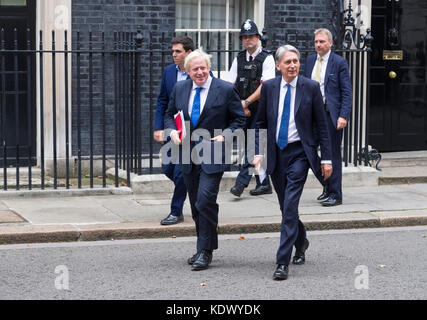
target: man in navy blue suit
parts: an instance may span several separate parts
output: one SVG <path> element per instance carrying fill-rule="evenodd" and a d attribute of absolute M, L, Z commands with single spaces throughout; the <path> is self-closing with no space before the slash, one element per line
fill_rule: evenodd
<path fill-rule="evenodd" d="M 305 260 L 305 252 L 309 246 L 304 225 L 299 219 L 298 208 L 300 199 L 307 176 L 310 167 L 317 178 L 327 180 L 332 172 L 330 143 L 327 130 L 322 97 L 318 83 L 299 74 L 300 66 L 300 53 L 294 46 L 286 45 L 279 48 L 276 53 L 276 67 L 281 72 L 282 76 L 263 82 L 256 121 L 256 155 L 254 159 L 254 165 L 258 170 L 263 161 L 267 163 L 266 173 L 270 174 L 278 199 L 282 215 L 282 222 L 280 244 L 276 257 L 277 267 L 272 279 L 279 280 L 287 280 L 293 247 L 295 244 L 296 252 L 292 262 L 296 264 L 303 264 Z M 321 150 L 321 160 L 317 152 L 317 139 L 315 129 L 319 134 L 319 139 Z M 259 132 L 260 129 L 267 129 L 266 137 Z"/>
<path fill-rule="evenodd" d="M 351 115 L 352 103 L 352 90 L 347 61 L 342 57 L 332 52 L 331 49 L 333 42 L 331 32 L 327 29 L 322 28 L 315 31 L 315 47 L 317 54 L 310 55 L 306 61 L 304 73 L 305 76 L 319 82 L 324 101 L 327 118 L 327 125 L 332 145 L 332 155 L 333 173 L 324 186 L 323 192 L 317 199 L 322 202 L 322 206 L 334 206 L 342 204 L 342 163 L 341 148 L 343 132 Z"/>
<path fill-rule="evenodd" d="M 171 96 L 165 119 L 165 127 L 172 129 L 170 136 L 173 143 L 178 146 L 182 155 L 181 169 L 188 192 L 193 219 L 195 223 L 197 236 L 197 252 L 188 261 L 194 271 L 207 269 L 212 260 L 213 251 L 218 248 L 218 237 L 217 232 L 219 207 L 216 202 L 220 183 L 224 172 L 231 162 L 225 160 L 225 141 L 228 134 L 240 129 L 244 130 L 246 120 L 239 96 L 233 85 L 220 79 L 214 78 L 210 75 L 210 57 L 199 48 L 187 56 L 185 63 L 186 70 L 192 79 L 177 83 Z M 185 120 L 190 122 L 190 127 L 182 141 L 174 121 L 174 117 L 179 111 L 183 112 Z M 232 139 L 227 138 L 227 143 L 232 145 Z M 219 159 L 216 151 L 221 150 Z M 187 156 L 191 154 L 191 159 Z"/>
<path fill-rule="evenodd" d="M 186 36 L 181 36 L 172 39 L 172 54 L 174 63 L 166 67 L 163 74 L 160 93 L 158 97 L 155 117 L 154 132 L 154 140 L 163 144 L 164 140 L 164 116 L 167 109 L 172 92 L 174 87 L 177 82 L 189 79 L 188 75 L 185 70 L 184 65 L 185 58 L 195 49 L 192 39 Z M 162 166 L 163 171 L 168 178 L 173 181 L 175 186 L 171 204 L 171 211 L 169 215 L 161 221 L 161 225 L 173 225 L 183 221 L 183 207 L 187 194 L 187 190 L 181 172 L 178 165 L 171 163 Z"/>

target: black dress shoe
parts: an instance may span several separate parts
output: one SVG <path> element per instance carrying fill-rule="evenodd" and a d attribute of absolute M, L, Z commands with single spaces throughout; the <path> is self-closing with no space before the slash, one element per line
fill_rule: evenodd
<path fill-rule="evenodd" d="M 329 194 L 328 189 L 326 186 L 323 189 L 323 191 L 321 195 L 316 199 L 319 201 L 323 201 L 329 198 Z"/>
<path fill-rule="evenodd" d="M 187 261 L 189 265 L 193 265 L 195 261 L 196 261 L 200 253 L 201 252 L 198 252 L 195 254 L 187 260 Z"/>
<path fill-rule="evenodd" d="M 250 195 L 255 196 L 261 195 L 264 194 L 272 194 L 272 189 L 271 185 L 263 186 L 264 185 L 260 185 L 255 188 L 255 189 L 250 191 Z"/>
<path fill-rule="evenodd" d="M 303 247 L 296 250 L 295 255 L 293 258 L 293 259 L 292 263 L 296 265 L 301 265 L 305 263 L 305 252 L 307 249 L 309 245 L 309 243 L 308 239 L 305 239 Z"/>
<path fill-rule="evenodd" d="M 206 250 L 202 250 L 196 260 L 192 265 L 192 270 L 194 271 L 198 271 L 208 269 L 210 262 L 211 264 L 213 254 L 212 253 L 212 252 Z"/>
<path fill-rule="evenodd" d="M 175 216 L 171 214 L 169 216 L 161 221 L 161 225 L 172 225 L 180 223 L 184 221 L 184 219 L 183 215 L 177 216 Z"/>
<path fill-rule="evenodd" d="M 340 205 L 342 204 L 342 199 L 336 199 L 329 197 L 329 198 L 322 202 L 321 201 L 322 206 L 329 207 Z"/>
<path fill-rule="evenodd" d="M 278 265 L 277 269 L 276 270 L 273 275 L 273 279 L 281 281 L 282 280 L 286 280 L 288 277 L 288 272 L 289 274 L 288 267 L 289 266 L 283 265 Z"/>
<path fill-rule="evenodd" d="M 246 187 L 246 186 L 240 183 L 236 182 L 236 184 L 231 188 L 230 192 L 237 197 L 240 197 Z"/>

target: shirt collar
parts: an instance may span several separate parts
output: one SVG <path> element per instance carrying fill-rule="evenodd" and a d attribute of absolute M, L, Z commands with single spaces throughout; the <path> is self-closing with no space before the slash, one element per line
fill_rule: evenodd
<path fill-rule="evenodd" d="M 252 57 L 255 59 L 258 54 L 262 51 L 262 47 L 260 46 L 259 46 L 256 51 L 252 54 Z M 247 50 L 246 53 L 246 57 L 248 61 L 250 56 L 251 56 Z"/>
<path fill-rule="evenodd" d="M 322 57 L 322 61 L 326 61 L 328 60 L 331 53 L 331 50 L 329 50 L 328 53 L 327 53 Z M 320 57 L 319 53 L 318 55 L 317 53 L 317 59 Z"/>
<path fill-rule="evenodd" d="M 298 79 L 298 76 L 297 76 L 288 84 L 292 85 L 290 86 L 296 88 L 297 83 Z M 281 88 L 284 88 L 285 87 L 287 83 L 283 78 L 282 76 L 281 84 Z"/>
<path fill-rule="evenodd" d="M 187 72 L 186 71 L 182 72 L 178 65 L 176 65 L 176 68 L 179 73 L 183 74 L 187 74 Z"/>
<path fill-rule="evenodd" d="M 209 90 L 212 80 L 212 78 L 210 75 L 207 80 L 201 87 L 207 90 Z M 192 90 L 196 90 L 199 86 L 196 85 L 194 81 L 193 80 L 193 85 Z"/>

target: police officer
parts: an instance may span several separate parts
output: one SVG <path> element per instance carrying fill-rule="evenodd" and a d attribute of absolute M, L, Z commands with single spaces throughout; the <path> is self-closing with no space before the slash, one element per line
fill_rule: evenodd
<path fill-rule="evenodd" d="M 248 19 L 242 24 L 240 35 L 240 39 L 246 50 L 240 52 L 234 60 L 229 73 L 228 81 L 234 84 L 240 96 L 242 104 L 246 117 L 248 129 L 253 129 L 258 105 L 258 101 L 261 91 L 262 82 L 270 79 L 275 78 L 275 62 L 273 57 L 269 51 L 261 47 L 260 42 L 261 36 L 255 23 Z M 235 196 L 240 197 L 246 187 L 249 185 L 252 175 L 249 170 L 252 166 L 245 157 L 245 162 L 236 180 L 235 184 L 230 191 Z M 249 192 L 253 196 L 265 194 L 271 194 L 272 190 L 268 176 L 261 182 L 257 174 L 256 179 L 257 184 L 255 189 Z"/>

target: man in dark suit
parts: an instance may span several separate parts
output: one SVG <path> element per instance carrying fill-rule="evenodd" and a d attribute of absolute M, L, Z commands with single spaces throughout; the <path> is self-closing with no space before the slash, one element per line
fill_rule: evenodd
<path fill-rule="evenodd" d="M 281 76 L 263 83 L 256 123 L 257 132 L 256 137 L 256 155 L 254 159 L 254 166 L 259 169 L 264 159 L 267 165 L 266 173 L 270 175 L 277 194 L 282 214 L 282 223 L 280 245 L 277 254 L 277 267 L 272 278 L 276 280 L 285 280 L 288 276 L 288 267 L 291 259 L 292 249 L 295 244 L 296 253 L 293 259 L 293 264 L 302 264 L 305 260 L 305 251 L 308 246 L 305 227 L 299 219 L 298 210 L 299 202 L 308 173 L 310 167 L 318 178 L 327 180 L 332 172 L 330 143 L 326 126 L 322 97 L 318 83 L 312 80 L 299 75 L 300 63 L 300 53 L 295 47 L 287 45 L 279 48 L 276 53 L 276 67 L 281 72 Z M 317 153 L 317 144 L 314 127 L 319 134 L 321 153 L 321 160 Z M 267 135 L 263 137 L 260 133 L 259 129 L 267 129 Z M 267 145 L 266 152 L 262 149 Z"/>
<path fill-rule="evenodd" d="M 347 62 L 344 58 L 332 52 L 331 49 L 333 42 L 331 32 L 327 29 L 322 28 L 315 31 L 315 47 L 317 54 L 310 55 L 306 61 L 304 73 L 305 76 L 319 82 L 324 101 L 327 118 L 327 127 L 332 143 L 332 155 L 333 173 L 324 186 L 323 192 L 317 199 L 322 202 L 322 206 L 334 206 L 342 204 L 342 163 L 341 148 L 343 132 L 351 115 L 352 103 L 352 89 Z"/>
<path fill-rule="evenodd" d="M 197 250 L 195 255 L 187 260 L 194 271 L 207 269 L 212 260 L 212 252 L 218 248 L 218 240 L 217 231 L 219 206 L 216 202 L 220 183 L 224 172 L 231 162 L 225 162 L 225 152 L 216 153 L 218 149 L 224 151 L 226 131 L 230 133 L 238 129 L 244 129 L 246 120 L 238 93 L 230 83 L 210 76 L 210 57 L 200 49 L 187 56 L 185 63 L 185 67 L 192 80 L 183 81 L 176 84 L 166 113 L 165 126 L 173 130 L 170 134 L 172 142 L 176 145 L 180 145 L 180 151 L 182 155 L 181 168 L 188 191 L 193 219 L 195 223 L 197 235 Z M 186 136 L 181 140 L 174 121 L 174 117 L 179 111 L 183 112 L 185 120 L 190 122 L 190 129 Z M 185 161 L 191 153 L 191 161 Z"/>
<path fill-rule="evenodd" d="M 154 130 L 154 140 L 163 144 L 164 140 L 164 116 L 174 87 L 177 82 L 189 79 L 189 77 L 185 70 L 184 65 L 185 58 L 195 49 L 192 39 L 186 36 L 172 38 L 172 54 L 174 63 L 165 68 L 162 79 L 160 93 L 158 97 L 155 117 Z M 173 196 L 171 202 L 171 210 L 168 216 L 160 222 L 163 225 L 172 225 L 183 222 L 183 208 L 187 193 L 182 174 L 178 166 L 172 163 L 162 165 L 163 172 L 175 185 Z"/>

